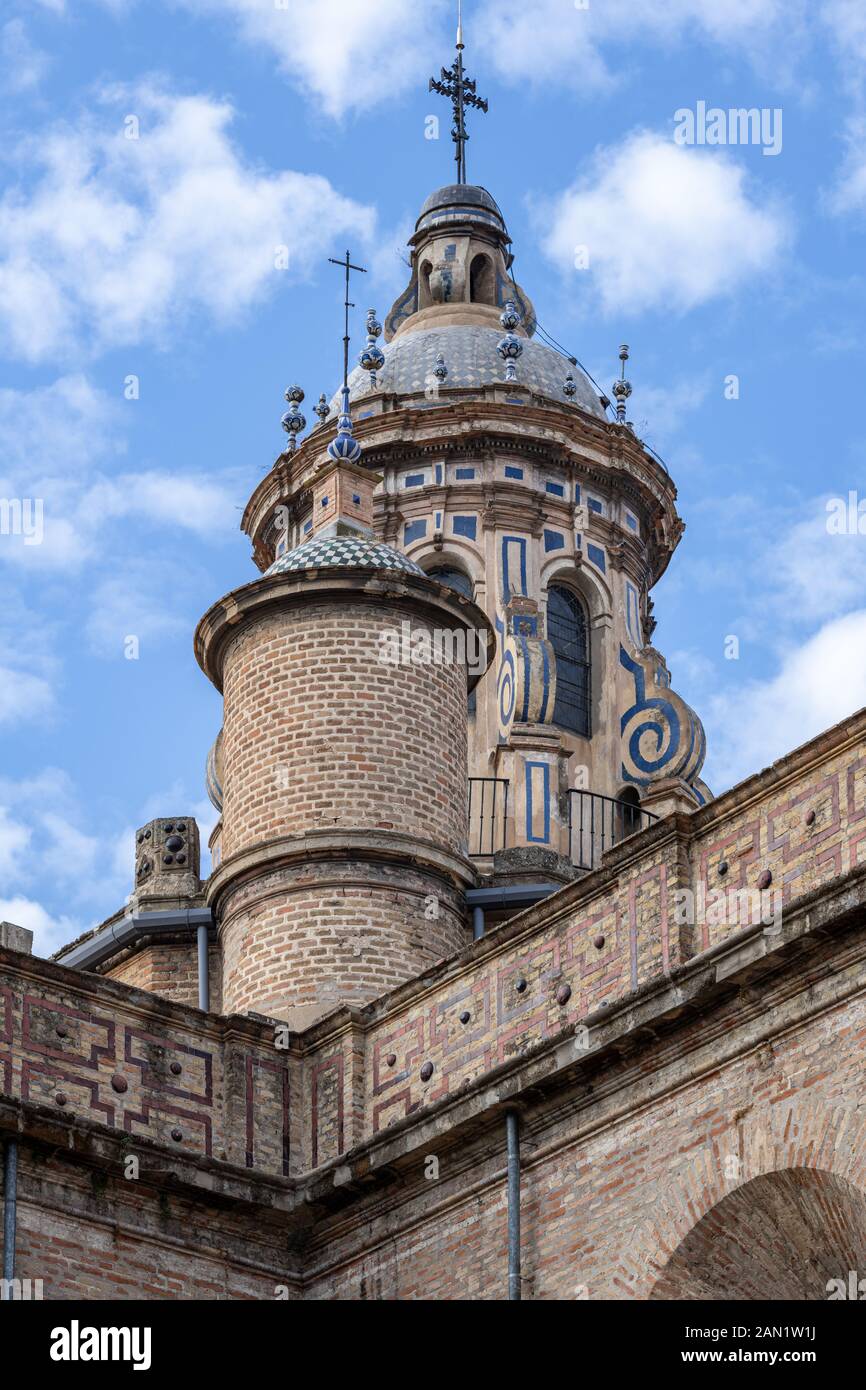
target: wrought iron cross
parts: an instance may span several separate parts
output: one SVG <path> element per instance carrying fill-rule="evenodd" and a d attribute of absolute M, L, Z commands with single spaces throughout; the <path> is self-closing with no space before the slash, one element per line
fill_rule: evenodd
<path fill-rule="evenodd" d="M 463 62 L 463 48 L 462 15 L 458 9 L 457 55 L 450 69 L 442 68 L 441 79 L 431 78 L 428 89 L 451 99 L 454 112 L 452 134 L 456 147 L 457 179 L 458 184 L 466 184 L 466 158 L 465 145 L 469 137 L 466 129 L 465 114 L 466 106 L 488 113 L 488 101 L 476 95 L 476 81 L 465 77 Z"/>
<path fill-rule="evenodd" d="M 350 283 L 350 272 L 354 270 L 361 273 L 367 273 L 367 269 L 351 263 L 348 249 L 344 260 L 337 260 L 329 257 L 329 263 L 343 267 L 345 271 L 345 322 L 344 345 L 344 379 L 343 388 L 344 392 L 348 392 L 348 369 L 350 334 L 349 336 L 349 310 L 356 306 L 349 301 Z"/>

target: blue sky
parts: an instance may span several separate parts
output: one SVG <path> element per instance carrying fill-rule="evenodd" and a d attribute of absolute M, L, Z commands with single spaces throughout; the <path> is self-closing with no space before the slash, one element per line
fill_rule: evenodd
<path fill-rule="evenodd" d="M 448 112 L 426 82 L 452 56 L 453 4 L 407 0 L 114 0 L 4 0 L 0 31 L 0 499 L 44 498 L 44 540 L 0 533 L 0 916 L 37 929 L 37 949 L 47 952 L 117 909 L 132 887 L 132 831 L 151 816 L 194 812 L 207 832 L 213 819 L 203 791 L 203 760 L 220 723 L 220 701 L 193 661 L 194 624 L 215 598 L 255 575 L 238 521 L 248 495 L 281 448 L 282 390 L 296 380 L 307 390 L 306 411 L 340 379 L 340 283 L 326 259 L 350 247 L 371 270 L 358 294 L 355 350 L 368 303 L 384 313 L 407 278 L 401 250 L 426 193 L 452 178 Z M 827 499 L 866 493 L 863 411 L 866 212 L 866 9 L 861 0 L 531 0 L 519 6 L 467 0 L 467 60 L 491 113 L 472 120 L 468 176 L 496 194 L 514 237 L 517 276 L 535 300 L 541 323 L 609 387 L 621 341 L 631 344 L 632 420 L 670 465 L 688 530 L 656 594 L 657 643 L 708 729 L 707 781 L 718 792 L 866 703 L 866 536 L 828 532 Z M 781 110 L 782 146 L 677 144 L 675 113 L 698 106 Z M 430 114 L 441 116 L 441 139 L 424 138 Z M 125 657 L 127 636 L 138 637 L 138 660 Z M 586 245 L 589 265 L 575 268 L 575 247 Z"/>

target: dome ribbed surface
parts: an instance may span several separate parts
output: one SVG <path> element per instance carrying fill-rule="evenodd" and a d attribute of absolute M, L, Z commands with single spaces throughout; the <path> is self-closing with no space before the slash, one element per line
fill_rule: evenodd
<path fill-rule="evenodd" d="M 404 395 L 422 393 L 436 381 L 433 371 L 439 352 L 443 355 L 448 372 L 441 395 L 446 398 L 449 388 L 479 388 L 492 383 L 505 383 L 505 368 L 498 350 L 503 331 L 479 325 L 468 325 L 414 330 L 400 335 L 384 347 L 385 364 L 378 373 L 376 391 Z M 523 351 L 516 365 L 515 388 L 528 388 L 538 395 L 565 405 L 570 404 L 563 391 L 567 373 L 573 372 L 576 389 L 574 404 L 599 418 L 605 418 L 597 393 L 584 374 L 559 353 L 534 339 L 521 339 Z M 369 373 L 359 367 L 349 377 L 350 399 L 356 402 L 371 392 Z M 331 404 L 338 408 L 339 392 Z"/>
<path fill-rule="evenodd" d="M 447 185 L 431 193 L 423 204 L 416 226 L 416 230 L 426 230 L 434 226 L 459 221 L 478 221 L 505 233 L 505 221 L 495 200 L 487 190 L 479 186 L 467 185 Z"/>

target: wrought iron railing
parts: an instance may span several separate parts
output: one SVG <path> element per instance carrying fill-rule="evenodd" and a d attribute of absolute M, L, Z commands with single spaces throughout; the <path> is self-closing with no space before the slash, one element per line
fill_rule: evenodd
<path fill-rule="evenodd" d="M 506 824 L 508 812 L 509 779 L 487 778 L 469 778 L 469 855 L 475 857 L 490 855 L 505 847 Z"/>
<path fill-rule="evenodd" d="M 605 851 L 629 836 L 645 829 L 659 818 L 655 815 L 633 804 L 588 791 L 573 789 L 568 792 L 569 857 L 576 867 L 588 870 L 598 867 Z"/>

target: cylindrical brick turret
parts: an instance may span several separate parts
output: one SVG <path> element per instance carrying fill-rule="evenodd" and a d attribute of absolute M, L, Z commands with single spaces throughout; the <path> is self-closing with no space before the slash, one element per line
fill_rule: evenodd
<path fill-rule="evenodd" d="M 303 1028 L 338 1004 L 361 1004 L 416 975 L 469 941 L 461 894 L 474 877 L 467 852 L 467 668 L 448 656 L 482 642 L 472 686 L 492 655 L 492 632 L 477 606 L 424 576 L 410 561 L 375 543 L 329 539 L 326 565 L 268 575 L 216 604 L 200 623 L 195 644 L 200 664 L 224 695 L 222 861 L 208 885 L 223 944 L 225 1012 L 259 1011 Z M 402 568 L 380 568 L 397 557 Z"/>

